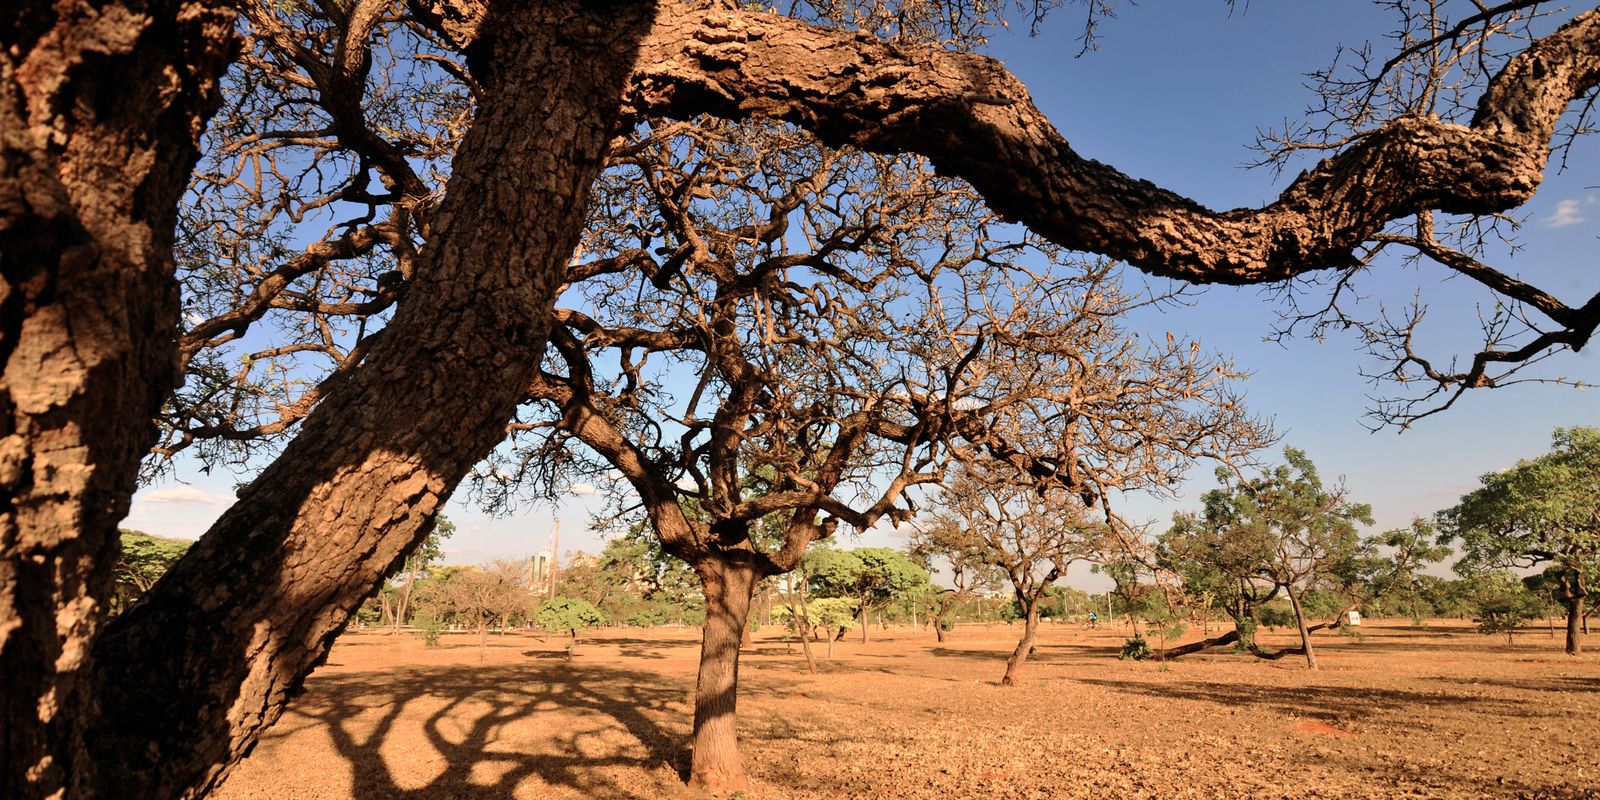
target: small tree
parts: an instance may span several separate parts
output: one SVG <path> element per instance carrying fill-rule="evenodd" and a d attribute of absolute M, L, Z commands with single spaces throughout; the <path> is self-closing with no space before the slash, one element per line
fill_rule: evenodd
<path fill-rule="evenodd" d="M 951 515 L 937 515 L 929 525 L 918 528 L 912 535 L 910 555 L 913 561 L 931 573 L 939 563 L 949 572 L 950 586 L 931 585 L 923 597 L 938 642 L 945 642 L 950 612 L 979 593 L 993 589 L 1003 578 L 1002 573 L 985 560 L 982 547 Z"/>
<path fill-rule="evenodd" d="M 1515 631 L 1539 616 L 1541 604 L 1538 597 L 1513 575 L 1508 572 L 1496 571 L 1474 576 L 1471 580 L 1471 590 L 1475 608 L 1475 620 L 1479 632 L 1486 635 L 1505 634 L 1508 645 L 1512 644 Z"/>
<path fill-rule="evenodd" d="M 1059 486 L 1037 485 L 1010 465 L 998 461 L 966 465 L 938 497 L 958 522 L 958 531 L 947 534 L 954 539 L 964 534 L 966 542 L 959 546 L 971 550 L 1010 581 L 1017 618 L 1025 622 L 1022 636 L 1009 658 L 1001 686 L 1015 685 L 1036 639 L 1041 599 L 1074 560 L 1086 557 L 1107 538 L 1107 527 L 1090 521 L 1083 499 Z"/>
<path fill-rule="evenodd" d="M 834 598 L 820 598 L 808 605 L 807 612 L 814 625 L 827 633 L 827 655 L 830 659 L 834 653 L 834 643 L 843 636 L 857 616 L 857 601 L 850 598 L 838 597 Z"/>
<path fill-rule="evenodd" d="M 417 548 L 405 558 L 400 571 L 406 576 L 396 599 L 393 621 L 396 631 L 404 624 L 409 614 L 412 596 L 419 577 L 428 568 L 443 560 L 442 542 L 456 532 L 456 526 L 442 514 L 435 518 L 432 530 Z"/>
<path fill-rule="evenodd" d="M 480 645 L 480 664 L 485 658 L 487 642 L 487 630 L 490 623 L 498 621 L 503 623 L 512 617 L 525 614 L 531 599 L 526 571 L 520 562 L 501 561 L 480 567 L 452 568 L 442 574 L 438 582 L 429 582 L 427 599 L 430 613 L 443 615 L 459 624 L 471 627 L 477 631 Z"/>
<path fill-rule="evenodd" d="M 554 633 L 566 631 L 576 643 L 580 631 L 603 624 L 604 615 L 588 601 L 576 598 L 556 597 L 542 603 L 533 616 L 535 623 L 546 630 Z"/>
<path fill-rule="evenodd" d="M 1460 541 L 1464 555 L 1455 570 L 1464 575 L 1547 565 L 1567 612 L 1565 652 L 1570 655 L 1580 654 L 1585 602 L 1593 576 L 1600 571 L 1600 431 L 1592 428 L 1556 429 L 1551 453 L 1481 477 L 1482 486 L 1464 496 L 1457 505 L 1438 513 L 1441 543 Z"/>

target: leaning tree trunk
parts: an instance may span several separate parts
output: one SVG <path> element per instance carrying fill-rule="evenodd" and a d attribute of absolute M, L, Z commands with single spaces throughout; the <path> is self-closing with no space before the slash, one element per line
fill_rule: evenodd
<path fill-rule="evenodd" d="M 1004 686 L 1013 686 L 1017 684 L 1024 664 L 1034 645 L 1039 621 L 1039 612 L 1036 601 L 1028 601 L 1025 606 L 1025 624 L 1023 636 L 1008 659 L 1005 673 L 1000 683 Z"/>
<path fill-rule="evenodd" d="M 197 139 L 219 100 L 218 81 L 236 51 L 233 12 L 186 0 L 8 0 L 0 14 L 0 683 L 0 798 L 85 797 L 93 769 L 115 763 L 120 754 L 93 751 L 85 744 L 86 728 L 96 713 L 90 652 L 111 598 L 111 571 L 118 554 L 117 522 L 127 514 L 139 460 L 153 443 L 153 418 L 175 385 L 178 296 L 172 253 L 176 208 L 198 154 Z"/>
<path fill-rule="evenodd" d="M 1304 655 L 1309 669 L 1317 670 L 1317 665 L 1313 647 L 1311 643 L 1310 635 L 1299 596 L 1292 586 L 1285 586 L 1286 593 L 1290 601 L 1295 617 Z"/>
<path fill-rule="evenodd" d="M 615 125 L 617 98 L 651 8 L 646 4 L 591 4 L 572 1 L 501 5 L 506 12 L 484 23 L 484 38 L 467 54 L 481 88 L 477 119 L 455 158 L 449 187 L 405 298 L 361 367 L 302 423 L 302 432 L 140 604 L 113 622 L 96 646 L 96 679 L 105 713 L 89 733 L 91 748 L 107 757 L 98 776 L 103 795 L 134 798 L 193 797 L 213 788 L 279 716 L 365 597 L 427 536 L 435 516 L 465 472 L 496 444 L 540 365 L 551 304 L 581 229 L 585 203 Z"/>
<path fill-rule="evenodd" d="M 1161 655 L 1162 660 L 1169 660 L 1206 650 L 1210 648 L 1228 644 L 1238 643 L 1241 639 L 1239 631 L 1236 627 L 1236 630 L 1227 632 L 1215 637 L 1206 638 L 1199 641 L 1164 649 Z"/>
<path fill-rule="evenodd" d="M 746 551 L 732 551 L 703 557 L 694 564 L 705 593 L 706 615 L 696 688 L 693 727 L 693 749 L 689 780 L 691 786 L 714 792 L 735 792 L 747 786 L 738 748 L 736 705 L 741 632 L 747 624 L 752 590 L 759 576 Z"/>
<path fill-rule="evenodd" d="M 792 586 L 788 595 L 788 599 L 791 618 L 795 621 L 796 631 L 801 641 L 803 653 L 807 663 L 808 672 L 813 675 L 818 673 L 815 656 L 811 647 L 812 639 L 814 635 L 814 626 L 810 623 L 802 582 L 799 589 Z"/>

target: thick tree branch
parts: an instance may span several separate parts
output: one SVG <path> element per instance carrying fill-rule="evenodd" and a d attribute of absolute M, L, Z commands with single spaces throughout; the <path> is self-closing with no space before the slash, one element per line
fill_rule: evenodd
<path fill-rule="evenodd" d="M 1063 246 L 1121 258 L 1151 273 L 1199 282 L 1237 284 L 1268 282 L 1354 263 L 1354 250 L 1393 220 L 1430 208 L 1450 213 L 1491 213 L 1515 207 L 1530 198 L 1541 181 L 1556 123 L 1569 104 L 1600 82 L 1600 10 L 1582 14 L 1512 59 L 1489 86 L 1469 127 L 1430 117 L 1399 117 L 1298 177 L 1275 202 L 1261 208 L 1215 213 L 1186 198 L 1078 155 L 1032 103 L 1024 86 L 998 62 L 980 55 L 887 45 L 869 37 L 823 29 L 775 15 L 668 2 L 662 9 L 633 74 L 627 104 L 634 113 L 676 116 L 710 113 L 736 118 L 763 116 L 799 123 L 830 143 L 875 151 L 921 153 L 945 172 L 970 180 L 995 210 Z"/>

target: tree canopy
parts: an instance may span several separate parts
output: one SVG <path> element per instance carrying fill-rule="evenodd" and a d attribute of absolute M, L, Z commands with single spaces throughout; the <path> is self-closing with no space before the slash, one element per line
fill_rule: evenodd
<path fill-rule="evenodd" d="M 1566 652 L 1576 655 L 1581 649 L 1581 624 L 1585 600 L 1600 571 L 1600 430 L 1579 427 L 1554 431 L 1551 452 L 1480 477 L 1481 486 L 1462 497 L 1458 504 L 1438 514 L 1442 542 L 1459 542 L 1464 556 L 1455 569 L 1465 574 L 1548 565 L 1568 611 Z"/>

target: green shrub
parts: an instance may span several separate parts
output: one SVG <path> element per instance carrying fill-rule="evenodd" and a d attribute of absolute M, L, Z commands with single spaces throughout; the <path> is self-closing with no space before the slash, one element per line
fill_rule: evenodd
<path fill-rule="evenodd" d="M 1125 641 L 1118 656 L 1123 660 L 1130 660 L 1141 661 L 1151 659 L 1154 655 L 1154 651 L 1144 638 L 1137 636 Z"/>
<path fill-rule="evenodd" d="M 1257 617 L 1261 625 L 1270 628 L 1283 628 L 1297 626 L 1292 609 L 1285 606 L 1270 605 L 1258 608 Z"/>

